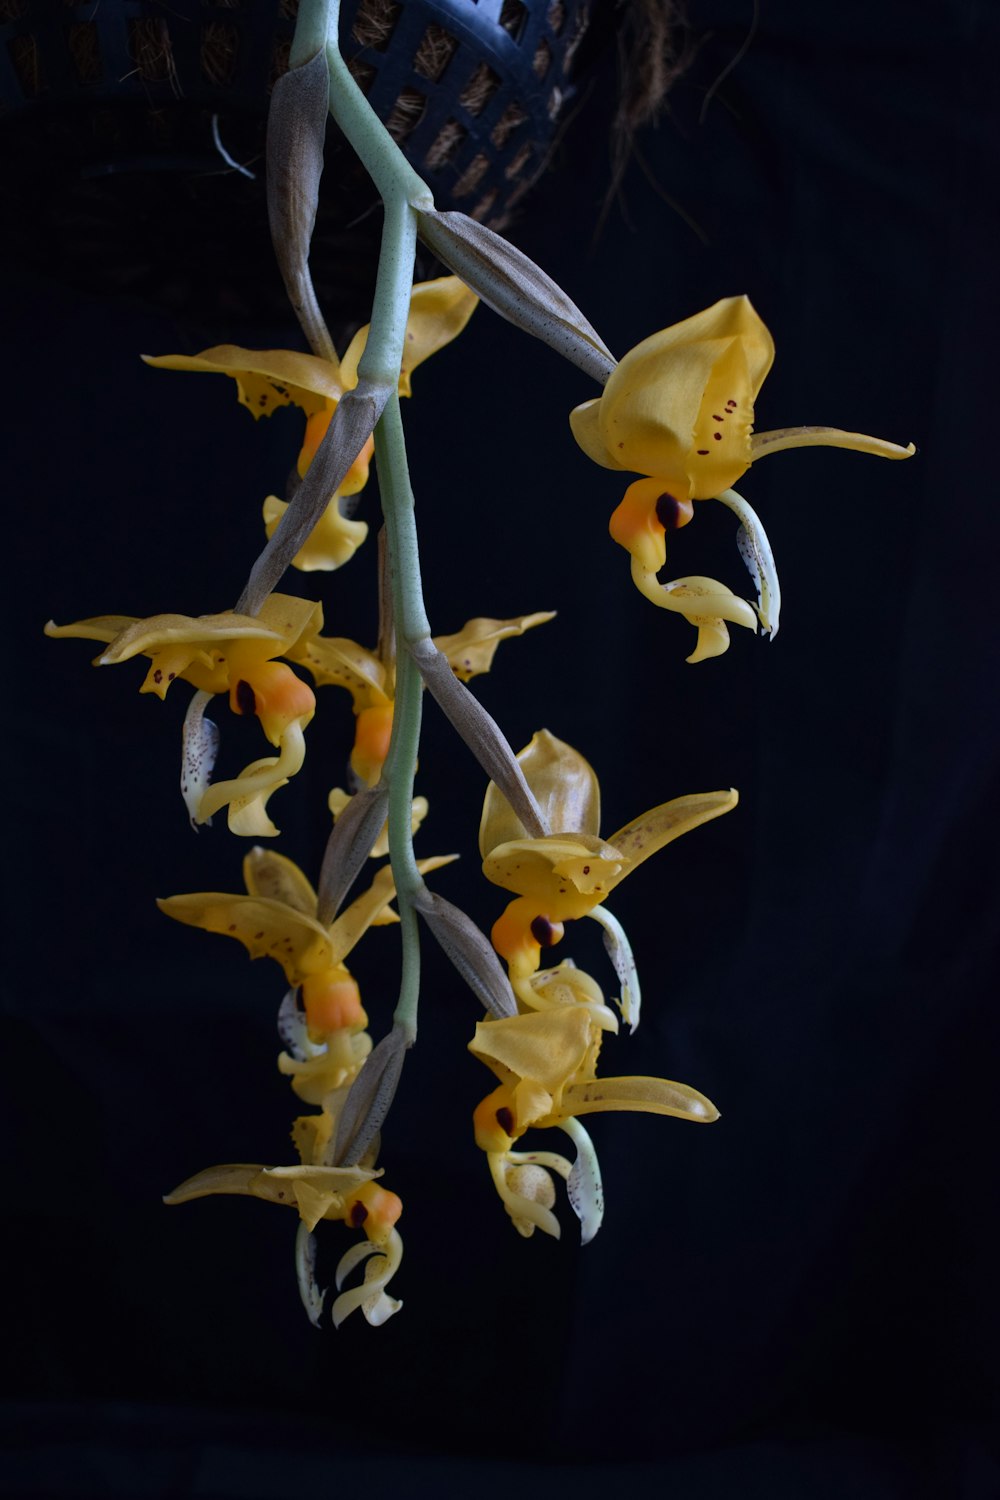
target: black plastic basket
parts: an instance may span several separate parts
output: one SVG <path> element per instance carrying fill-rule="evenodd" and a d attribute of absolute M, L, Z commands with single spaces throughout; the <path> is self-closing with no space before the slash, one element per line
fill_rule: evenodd
<path fill-rule="evenodd" d="M 237 316 L 280 302 L 263 225 L 263 141 L 269 93 L 287 64 L 298 0 L 165 0 L 90 0 L 82 6 L 59 0 L 0 0 L 0 187 L 4 211 L 0 239 L 5 260 L 23 260 L 84 284 L 107 283 Z M 341 26 L 344 50 L 353 74 L 442 207 L 458 207 L 495 226 L 502 223 L 546 161 L 573 85 L 574 61 L 596 0 L 343 0 Z M 349 318 L 354 266 L 372 233 L 372 191 L 348 149 L 331 128 L 317 236 L 317 278 Z"/>

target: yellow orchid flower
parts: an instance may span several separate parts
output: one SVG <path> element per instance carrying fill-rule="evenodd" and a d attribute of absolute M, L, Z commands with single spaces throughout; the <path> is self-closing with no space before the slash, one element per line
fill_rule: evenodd
<path fill-rule="evenodd" d="M 487 790 L 481 823 L 479 846 L 486 878 L 516 895 L 494 926 L 491 935 L 494 946 L 507 963 L 514 992 L 523 1005 L 537 1009 L 540 995 L 530 982 L 540 967 L 541 951 L 562 939 L 565 921 L 595 914 L 612 891 L 643 861 L 684 833 L 731 810 L 739 800 L 735 789 L 678 797 L 635 818 L 604 841 L 599 835 L 600 789 L 594 770 L 578 751 L 542 729 L 517 758 L 552 833 L 544 838 L 528 838 L 512 809 L 492 782 Z M 608 933 L 618 944 L 624 942 L 616 923 Z M 599 918 L 608 931 L 609 917 L 603 911 Z M 629 999 L 623 995 L 623 1009 L 629 1019 Z"/>
<path fill-rule="evenodd" d="M 578 1116 L 605 1110 L 627 1110 L 679 1117 L 707 1124 L 720 1116 L 711 1101 L 689 1086 L 659 1078 L 640 1076 L 597 1079 L 596 1067 L 605 1025 L 591 1004 L 566 1000 L 543 1011 L 479 1023 L 469 1049 L 493 1071 L 500 1084 L 473 1112 L 476 1142 L 486 1153 L 492 1178 L 506 1210 L 521 1234 L 530 1235 L 536 1227 L 557 1238 L 561 1230 L 552 1209 L 555 1198 L 551 1169 L 567 1180 L 568 1198 L 581 1223 L 583 1243 L 589 1242 L 600 1226 L 604 1208 L 600 1172 L 592 1143 Z M 572 1165 L 558 1153 L 514 1151 L 515 1144 L 529 1128 L 548 1128 L 558 1126 L 577 1143 L 577 1161 Z M 596 991 L 589 976 L 581 976 Z"/>
<path fill-rule="evenodd" d="M 229 612 L 193 617 L 168 613 L 151 617 L 99 616 L 60 626 L 51 621 L 44 628 L 50 637 L 78 637 L 106 642 L 106 648 L 94 661 L 94 665 L 114 665 L 143 653 L 152 662 L 140 690 L 164 698 L 172 682 L 181 679 L 208 694 L 228 693 L 233 713 L 258 716 L 268 741 L 279 750 L 278 756 L 255 761 L 234 779 L 207 785 L 198 799 L 193 821 L 204 824 L 222 807 L 230 808 L 229 827 L 241 834 L 277 833 L 263 809 L 269 796 L 301 768 L 305 754 L 304 731 L 315 711 L 315 693 L 289 666 L 273 658 L 293 652 L 300 637 L 322 629 L 322 611 L 317 603 L 281 594 L 271 594 L 257 617 Z"/>
<path fill-rule="evenodd" d="M 314 634 L 301 637 L 292 659 L 309 669 L 318 687 L 328 685 L 344 687 L 351 693 L 356 721 L 355 739 L 350 761 L 355 776 L 365 787 L 377 784 L 391 739 L 396 671 L 392 660 L 383 661 L 379 654 L 345 638 L 328 638 Z M 499 642 L 554 619 L 554 612 L 539 612 L 506 620 L 478 617 L 468 621 L 458 633 L 432 638 L 462 682 L 489 671 Z"/>
<path fill-rule="evenodd" d="M 843 447 L 897 460 L 911 456 L 916 450 L 862 434 L 815 426 L 753 433 L 754 404 L 774 359 L 771 335 L 746 296 L 724 298 L 709 308 L 647 338 L 628 353 L 614 369 L 601 396 L 576 408 L 570 415 L 571 430 L 582 451 L 603 467 L 646 475 L 630 485 L 610 521 L 611 536 L 631 554 L 633 578 L 642 593 L 659 607 L 682 612 L 696 624 L 700 617 L 681 605 L 693 585 L 712 598 L 701 613 L 714 621 L 689 662 L 725 651 L 729 639 L 722 620 L 753 626 L 751 609 L 712 579 L 683 579 L 663 587 L 656 578 L 666 559 L 666 533 L 689 523 L 695 499 L 724 498 L 738 514 L 755 550 L 762 535 L 756 516 L 731 488 L 756 459 L 787 448 L 811 446 Z"/>
<path fill-rule="evenodd" d="M 338 1221 L 365 1231 L 366 1239 L 352 1246 L 339 1260 L 336 1272 L 337 1297 L 332 1308 L 333 1323 L 338 1327 L 350 1313 L 360 1307 L 370 1325 L 379 1326 L 401 1308 L 402 1302 L 387 1295 L 385 1286 L 401 1265 L 403 1247 L 396 1225 L 404 1208 L 400 1198 L 374 1181 L 382 1172 L 355 1166 L 343 1168 L 310 1164 L 270 1167 L 259 1164 L 227 1164 L 208 1168 L 187 1179 L 162 1200 L 170 1207 L 206 1196 L 225 1195 L 251 1196 L 297 1209 L 301 1220 L 298 1259 L 302 1262 L 306 1241 L 321 1220 Z M 311 1265 L 307 1270 L 299 1263 L 300 1287 L 312 1320 L 318 1324 L 323 1294 L 311 1284 Z M 369 1257 L 362 1285 L 345 1292 L 341 1291 L 345 1279 L 359 1263 Z"/>
<path fill-rule="evenodd" d="M 308 1103 L 321 1103 L 327 1092 L 341 1087 L 371 1049 L 370 1038 L 361 1035 L 368 1024 L 357 985 L 344 961 L 369 927 L 399 921 L 390 904 L 396 893 L 391 866 L 378 871 L 369 889 L 357 898 L 327 927 L 317 920 L 317 895 L 305 875 L 292 861 L 272 850 L 255 846 L 242 861 L 247 895 L 203 891 L 159 899 L 157 904 L 165 914 L 188 925 L 235 938 L 247 948 L 251 958 L 270 957 L 280 965 L 291 988 L 300 991 L 311 1055 L 300 1062 L 284 1054 L 278 1067 L 292 1078 L 292 1088 Z M 458 856 L 437 856 L 417 861 L 423 875 L 452 862 Z"/>
<path fill-rule="evenodd" d="M 257 419 L 291 403 L 306 414 L 306 429 L 297 462 L 298 475 L 303 478 L 326 432 L 341 397 L 357 385 L 359 364 L 371 326 L 366 324 L 354 337 L 341 361 L 330 361 L 297 351 L 277 350 L 255 351 L 232 345 L 215 346 L 195 355 L 142 356 L 147 364 L 161 368 L 226 374 L 236 381 L 239 400 Z M 399 395 L 411 395 L 411 371 L 461 333 L 479 300 L 457 277 L 447 276 L 413 286 L 399 382 Z M 374 444 L 370 438 L 337 491 L 330 498 L 326 512 L 293 562 L 301 571 L 334 570 L 348 561 L 367 536 L 368 525 L 342 514 L 339 500 L 358 494 L 367 483 Z M 267 537 L 271 537 L 288 505 L 274 495 L 264 500 L 263 513 Z"/>

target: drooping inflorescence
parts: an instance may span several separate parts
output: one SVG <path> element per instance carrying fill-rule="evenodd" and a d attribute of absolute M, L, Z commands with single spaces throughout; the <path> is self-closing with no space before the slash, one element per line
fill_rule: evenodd
<path fill-rule="evenodd" d="M 497 646 L 553 619 L 551 610 L 497 619 L 477 616 L 452 635 L 432 634 L 421 584 L 419 550 L 400 406 L 417 366 L 460 336 L 479 300 L 583 370 L 602 390 L 570 414 L 571 433 L 587 455 L 605 468 L 637 474 L 611 518 L 611 536 L 630 553 L 633 581 L 658 608 L 682 614 L 699 632 L 693 662 L 727 650 L 727 622 L 777 633 L 780 593 L 769 542 L 757 515 L 732 486 L 758 458 L 786 447 L 832 445 L 899 459 L 914 449 L 824 427 L 753 433 L 753 405 L 775 355 L 771 336 L 746 297 L 732 297 L 646 339 L 618 362 L 581 312 L 550 277 L 501 236 L 461 214 L 442 213 L 349 79 L 337 46 L 337 3 L 301 0 L 291 70 L 275 90 L 269 151 L 271 220 L 280 267 L 310 350 L 250 350 L 233 344 L 147 360 L 161 368 L 227 375 L 255 419 L 291 404 L 305 415 L 288 495 L 263 498 L 265 542 L 234 608 L 199 615 L 99 616 L 47 628 L 49 635 L 100 641 L 99 666 L 149 658 L 141 692 L 190 691 L 182 741 L 182 801 L 195 828 L 226 808 L 229 831 L 259 840 L 279 834 L 268 804 L 301 770 L 315 713 L 353 713 L 354 749 L 319 815 L 333 820 L 316 885 L 281 852 L 255 845 L 243 859 L 244 893 L 201 891 L 160 900 L 167 917 L 235 940 L 282 969 L 278 1067 L 304 1107 L 291 1126 L 296 1162 L 217 1165 L 197 1172 L 166 1197 L 169 1204 L 215 1194 L 247 1194 L 297 1211 L 296 1267 L 303 1304 L 319 1324 L 327 1295 L 316 1279 L 316 1228 L 326 1219 L 360 1235 L 340 1256 L 330 1316 L 337 1326 L 355 1309 L 378 1326 L 402 1306 L 387 1288 L 402 1263 L 401 1199 L 382 1183 L 381 1138 L 407 1051 L 416 1039 L 421 919 L 484 1009 L 468 1047 L 498 1081 L 475 1110 L 473 1129 L 506 1212 L 521 1235 L 560 1234 L 554 1176 L 563 1179 L 585 1243 L 601 1227 L 603 1195 L 597 1157 L 580 1117 L 600 1111 L 635 1111 L 709 1123 L 720 1117 L 714 1104 L 691 1086 L 630 1071 L 606 1077 L 598 1068 L 608 1035 L 639 1025 L 640 991 L 633 949 L 607 902 L 623 879 L 677 838 L 737 807 L 733 789 L 675 796 L 602 837 L 598 777 L 581 753 L 543 729 L 518 756 L 466 684 L 492 667 Z M 372 320 L 338 358 L 307 270 L 327 101 L 386 203 Z M 483 876 L 510 897 L 487 938 L 465 913 L 424 882 L 455 855 L 416 858 L 414 840 L 429 810 L 414 788 L 424 690 L 433 696 L 488 778 L 478 837 Z M 739 548 L 756 587 L 755 603 L 702 574 L 660 583 L 668 534 L 689 524 L 698 501 L 718 499 L 739 518 Z M 324 612 L 336 616 L 337 585 L 318 587 L 359 553 L 372 521 L 353 514 L 375 462 L 383 520 L 378 551 L 379 639 L 372 649 L 324 630 Z M 403 952 L 390 1024 L 377 1012 L 378 1043 L 348 959 L 374 926 L 399 925 Z M 270 750 L 227 779 L 213 780 L 226 710 L 256 720 Z M 612 997 L 561 948 L 584 917 L 600 924 L 619 993 Z M 454 274 L 412 285 L 418 235 Z M 574 1156 L 536 1147 L 525 1136 L 554 1127 L 570 1139 Z M 289 566 L 309 573 L 313 599 L 276 591 Z M 389 855 L 361 895 L 350 895 L 365 869 Z M 247 529 L 255 527 L 260 496 L 248 498 Z"/>

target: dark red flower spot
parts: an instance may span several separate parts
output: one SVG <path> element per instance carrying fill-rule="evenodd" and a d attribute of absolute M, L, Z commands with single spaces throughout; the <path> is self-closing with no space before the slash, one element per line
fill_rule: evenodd
<path fill-rule="evenodd" d="M 680 523 L 681 511 L 680 501 L 668 493 L 662 493 L 655 502 L 655 514 L 660 525 L 666 530 L 676 529 Z"/>
<path fill-rule="evenodd" d="M 544 916 L 540 915 L 533 919 L 530 925 L 530 931 L 536 942 L 543 947 L 552 946 L 557 940 L 553 924 Z"/>

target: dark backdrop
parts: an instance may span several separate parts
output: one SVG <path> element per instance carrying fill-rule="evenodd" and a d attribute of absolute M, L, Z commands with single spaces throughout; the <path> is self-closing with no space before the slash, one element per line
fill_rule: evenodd
<path fill-rule="evenodd" d="M 775 335 L 778 359 L 757 407 L 760 428 L 821 422 L 919 444 L 908 465 L 820 450 L 777 455 L 740 486 L 769 527 L 785 590 L 782 630 L 773 645 L 739 630 L 724 659 L 686 667 L 692 631 L 641 600 L 605 527 L 622 485 L 582 457 L 566 431 L 568 409 L 593 393 L 581 375 L 481 310 L 460 343 L 417 373 L 407 417 L 433 628 L 453 632 L 468 616 L 558 608 L 557 621 L 504 649 L 477 691 L 519 747 L 542 723 L 586 752 L 603 779 L 607 830 L 671 795 L 736 784 L 740 809 L 664 852 L 624 886 L 614 908 L 628 923 L 646 985 L 643 1029 L 605 1047 L 604 1071 L 665 1073 L 709 1093 L 724 1115 L 711 1131 L 636 1115 L 595 1119 L 609 1206 L 602 1234 L 582 1252 L 563 1205 L 564 1242 L 521 1241 L 504 1216 L 468 1127 L 489 1076 L 465 1051 L 477 1008 L 429 943 L 420 1039 L 383 1138 L 387 1181 L 404 1196 L 403 1312 L 383 1328 L 311 1329 L 296 1301 L 290 1216 L 242 1199 L 163 1209 L 160 1194 L 215 1160 L 287 1161 L 291 1095 L 273 1067 L 279 977 L 222 942 L 164 923 L 152 897 L 197 888 L 238 889 L 240 848 L 222 830 L 191 836 L 174 789 L 182 702 L 138 697 L 139 668 L 92 671 L 86 644 L 41 639 L 46 616 L 219 610 L 235 598 L 253 556 L 259 499 L 282 482 L 299 437 L 292 413 L 253 426 L 225 382 L 146 370 L 137 353 L 295 340 L 289 325 L 238 323 L 8 272 L 5 371 L 16 641 L 8 646 L 7 1142 L 9 1418 L 18 1454 L 4 1494 L 280 1496 L 369 1485 L 406 1494 L 687 1486 L 706 1496 L 996 1496 L 990 1445 L 996 1394 L 997 761 L 995 563 L 995 114 L 988 108 L 998 12 L 977 3 L 811 6 L 763 0 L 750 48 L 725 76 L 753 21 L 749 4 L 692 0 L 695 58 L 658 129 L 646 133 L 602 230 L 615 54 L 608 42 L 574 127 L 510 233 L 574 295 L 616 352 L 723 295 L 747 292 Z M 434 883 L 489 925 L 504 898 L 478 879 L 475 846 L 481 776 L 429 707 L 418 785 L 432 801 L 419 849 L 463 853 Z M 325 691 L 303 775 L 274 801 L 284 849 L 315 873 L 325 834 L 324 792 L 342 777 L 352 729 L 346 696 Z M 743 591 L 730 516 L 703 508 L 672 550 L 675 572 L 713 573 Z M 325 586 L 328 631 L 373 641 L 373 546 Z M 397 938 L 388 932 L 359 948 L 356 965 L 376 1031 L 392 1007 Z"/>

